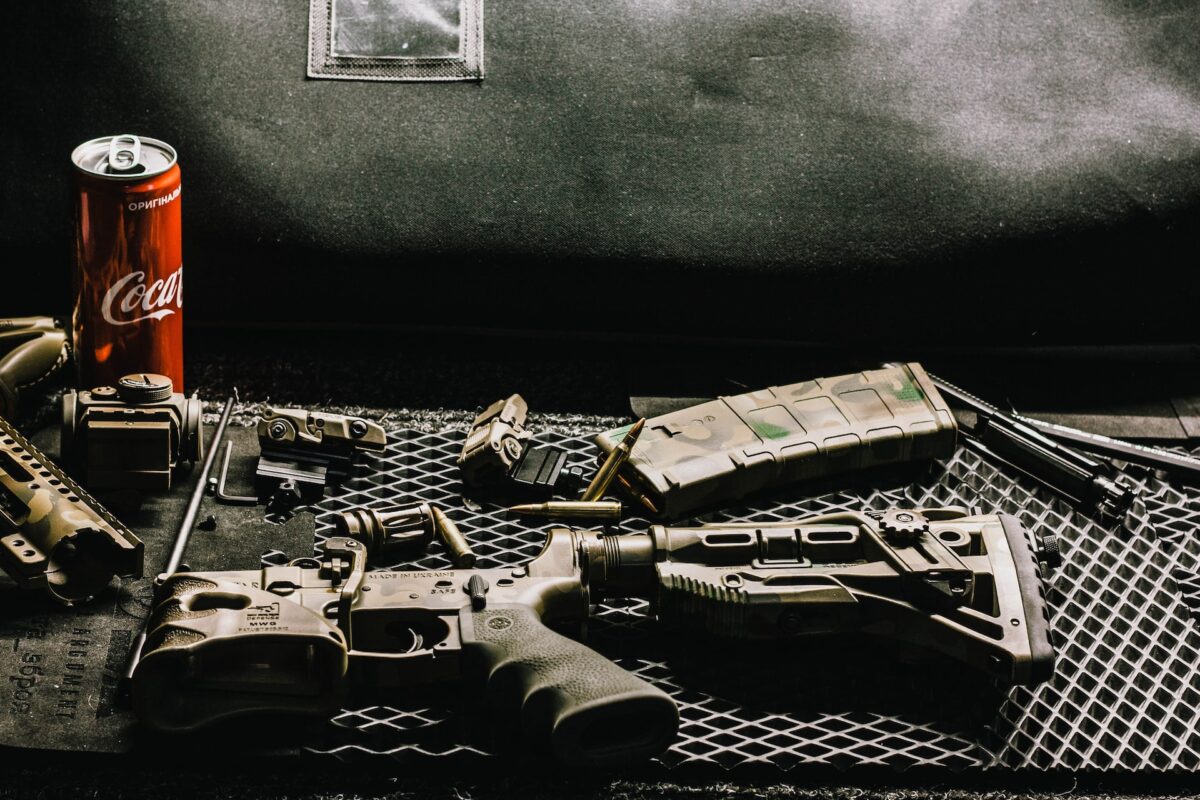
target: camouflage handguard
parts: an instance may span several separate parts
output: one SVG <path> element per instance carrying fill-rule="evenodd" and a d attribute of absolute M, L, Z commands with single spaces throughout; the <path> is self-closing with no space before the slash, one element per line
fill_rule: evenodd
<path fill-rule="evenodd" d="M 69 604 L 85 601 L 100 593 L 116 577 L 142 577 L 143 544 L 136 536 L 0 417 L 0 567 L 24 589 L 44 588 L 58 601 Z"/>

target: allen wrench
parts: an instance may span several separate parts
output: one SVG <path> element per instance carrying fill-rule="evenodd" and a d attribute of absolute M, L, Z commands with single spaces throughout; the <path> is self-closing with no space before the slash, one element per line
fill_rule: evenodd
<path fill-rule="evenodd" d="M 218 503 L 239 506 L 251 506 L 259 504 L 259 498 L 255 496 L 232 495 L 226 491 L 227 483 L 227 476 L 231 457 L 233 442 L 226 442 L 224 455 L 218 479 L 210 479 L 210 486 Z"/>

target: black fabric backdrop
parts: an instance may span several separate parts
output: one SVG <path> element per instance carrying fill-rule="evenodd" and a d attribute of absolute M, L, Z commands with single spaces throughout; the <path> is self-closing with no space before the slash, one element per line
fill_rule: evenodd
<path fill-rule="evenodd" d="M 101 134 L 137 132 L 176 144 L 183 168 L 188 320 L 194 323 L 417 324 L 846 341 L 1073 342 L 1192 339 L 1200 229 L 1200 5 L 1189 0 L 967 3 L 860 0 L 656 0 L 488 2 L 485 18 L 486 79 L 480 84 L 377 84 L 305 79 L 307 1 L 85 2 L 9 3 L 6 12 L 5 120 L 0 132 L 0 250 L 7 254 L 0 314 L 66 309 L 69 153 L 76 143 Z"/>

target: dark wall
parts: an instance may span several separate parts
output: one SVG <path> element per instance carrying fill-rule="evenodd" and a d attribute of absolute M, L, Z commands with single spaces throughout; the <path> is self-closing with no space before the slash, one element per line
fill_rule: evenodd
<path fill-rule="evenodd" d="M 490 2 L 485 17 L 486 80 L 481 84 L 377 84 L 305 79 L 307 2 L 265 0 L 101 2 L 19 3 L 8 9 L 11 57 L 0 146 L 0 247 L 10 255 L 0 314 L 66 308 L 69 152 L 76 143 L 102 134 L 134 132 L 166 139 L 182 153 L 189 322 L 316 324 L 434 324 L 807 339 L 1027 342 L 1194 339 L 1200 197 L 1200 5 L 1191 2 L 887 3 L 874 0 L 616 0 L 606 3 Z"/>

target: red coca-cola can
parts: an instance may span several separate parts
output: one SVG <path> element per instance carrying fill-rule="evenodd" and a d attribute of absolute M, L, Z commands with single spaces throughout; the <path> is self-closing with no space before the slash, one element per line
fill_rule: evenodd
<path fill-rule="evenodd" d="M 75 169 L 75 254 L 73 266 L 73 341 L 79 388 L 113 385 L 124 375 L 143 372 L 170 376 L 176 391 L 183 391 L 182 256 L 181 229 L 181 174 L 175 149 L 159 140 L 128 135 L 97 138 L 80 145 L 71 153 Z"/>

